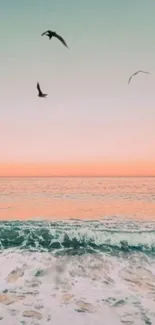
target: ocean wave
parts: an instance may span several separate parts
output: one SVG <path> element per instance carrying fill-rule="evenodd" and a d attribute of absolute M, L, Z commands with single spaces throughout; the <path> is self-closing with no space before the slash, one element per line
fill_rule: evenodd
<path fill-rule="evenodd" d="M 0 250 L 15 248 L 26 250 L 49 251 L 57 253 L 67 252 L 73 254 L 77 254 L 103 252 L 110 254 L 122 252 L 131 252 L 136 251 L 154 254 L 155 250 L 155 233 L 154 224 L 153 226 L 146 224 L 132 224 L 127 222 L 119 223 L 111 223 L 96 221 L 93 222 L 89 221 L 72 221 L 74 220 L 66 222 L 43 222 L 33 221 L 21 222 L 17 221 L 13 222 L 0 222 Z"/>

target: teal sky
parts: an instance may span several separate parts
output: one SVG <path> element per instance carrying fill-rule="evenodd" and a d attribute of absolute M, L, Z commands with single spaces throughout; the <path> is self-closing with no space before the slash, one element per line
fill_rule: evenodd
<path fill-rule="evenodd" d="M 124 159 L 155 159 L 155 11 L 155 0 L 95 0 L 63 0 L 59 1 L 49 0 L 29 0 L 25 1 L 17 0 L 6 0 L 1 2 L 0 19 L 1 23 L 0 34 L 0 60 L 1 64 L 0 75 L 0 162 L 36 162 L 100 160 L 107 158 L 111 160 Z M 41 33 L 48 29 L 56 31 L 64 37 L 71 50 L 66 49 L 60 42 L 55 39 L 49 41 L 47 37 L 41 37 Z M 135 71 L 141 69 L 149 71 L 151 75 L 140 75 L 134 78 L 129 87 L 127 82 L 130 75 Z M 42 90 L 49 95 L 46 100 L 37 98 L 36 82 L 39 80 Z"/>

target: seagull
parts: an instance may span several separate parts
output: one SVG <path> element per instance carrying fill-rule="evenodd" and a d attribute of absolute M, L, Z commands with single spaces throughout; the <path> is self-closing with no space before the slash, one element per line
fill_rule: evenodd
<path fill-rule="evenodd" d="M 41 91 L 39 83 L 37 83 L 38 95 L 38 97 L 40 97 L 44 98 L 48 95 L 41 92 L 43 91 Z"/>
<path fill-rule="evenodd" d="M 52 37 L 56 37 L 58 39 L 62 42 L 64 46 L 68 48 L 68 46 L 63 38 L 55 32 L 50 30 L 49 30 L 45 31 L 45 32 L 41 34 L 41 36 L 45 35 L 49 37 L 49 39 L 50 41 Z"/>
<path fill-rule="evenodd" d="M 128 85 L 129 84 L 133 76 L 138 75 L 136 74 L 141 73 L 150 74 L 150 73 L 145 71 L 139 70 L 137 72 L 133 73 L 130 77 L 128 81 Z"/>

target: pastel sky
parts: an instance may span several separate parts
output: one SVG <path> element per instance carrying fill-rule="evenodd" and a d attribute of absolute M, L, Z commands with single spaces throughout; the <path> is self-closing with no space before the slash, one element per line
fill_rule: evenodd
<path fill-rule="evenodd" d="M 52 0 L 6 0 L 1 3 L 0 18 L 1 23 L 0 34 L 0 60 L 1 64 L 0 79 L 0 175 L 15 175 L 19 163 L 21 167 L 20 173 L 24 175 L 26 165 L 40 166 L 40 175 L 45 173 L 41 166 L 60 166 L 56 173 L 63 176 L 63 166 L 72 166 L 72 174 L 79 174 L 83 167 L 83 171 L 89 169 L 89 174 L 94 174 L 94 164 L 100 165 L 100 174 L 104 174 L 103 162 L 108 174 L 108 164 L 112 165 L 110 174 L 121 174 L 122 168 L 126 168 L 126 174 L 135 174 L 139 165 L 142 174 L 155 174 L 155 21 L 154 17 L 155 9 L 155 0 L 95 0 L 62 0 L 58 1 Z M 47 37 L 41 37 L 41 33 L 48 29 L 56 31 L 62 35 L 68 43 L 70 50 L 66 49 L 60 42 L 55 39 L 49 41 Z M 131 85 L 127 84 L 129 76 L 135 71 L 141 69 L 149 71 L 152 75 L 139 75 L 133 79 Z M 42 90 L 48 93 L 46 100 L 37 97 L 36 84 L 39 80 Z"/>

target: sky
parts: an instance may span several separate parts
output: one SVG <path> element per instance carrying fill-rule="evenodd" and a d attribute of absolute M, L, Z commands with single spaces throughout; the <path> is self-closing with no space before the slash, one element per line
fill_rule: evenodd
<path fill-rule="evenodd" d="M 50 0 L 28 0 L 24 2 L 20 0 L 6 0 L 1 4 L 0 17 L 1 24 L 0 33 L 1 44 L 0 49 L 1 72 L 0 80 L 0 175 L 52 175 L 96 175 L 155 175 L 155 31 L 155 22 L 154 18 L 155 6 L 155 0 L 132 0 L 128 1 L 120 0 L 62 0 L 58 1 Z M 48 29 L 55 31 L 64 37 L 70 49 L 65 48 L 56 38 L 49 41 L 47 37 L 41 37 L 41 33 Z M 133 79 L 129 87 L 127 82 L 130 75 L 138 69 L 149 71 L 151 75 L 139 75 Z M 39 81 L 43 91 L 49 95 L 45 100 L 37 97 L 36 83 Z"/>

